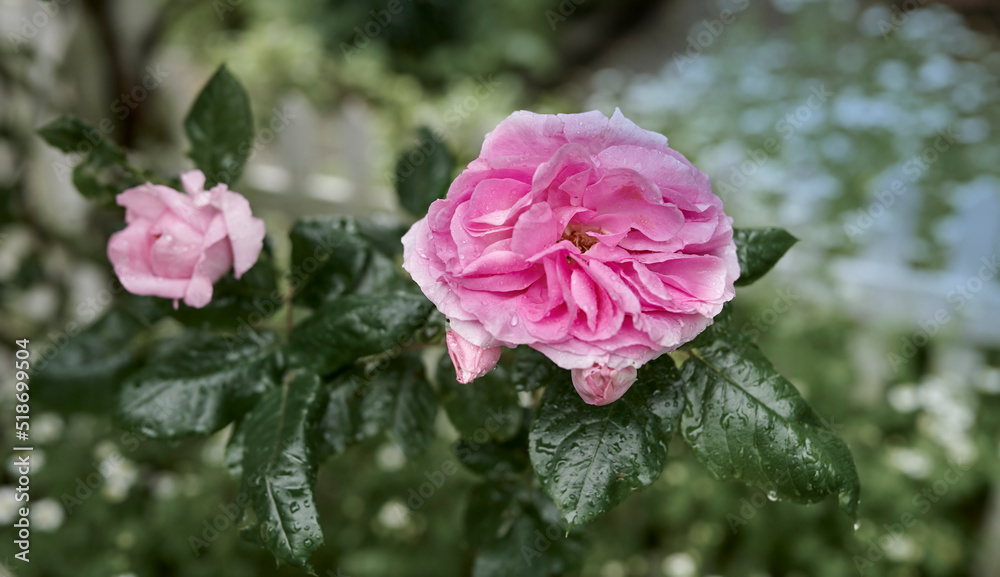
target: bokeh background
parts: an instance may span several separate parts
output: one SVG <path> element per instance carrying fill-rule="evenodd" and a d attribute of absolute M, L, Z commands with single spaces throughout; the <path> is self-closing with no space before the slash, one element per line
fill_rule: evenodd
<path fill-rule="evenodd" d="M 201 86 L 223 61 L 248 89 L 260 129 L 247 170 L 236 188 L 248 196 L 287 259 L 280 233 L 305 214 L 357 214 L 407 222 L 392 193 L 395 157 L 424 125 L 443 133 L 462 166 L 477 155 L 484 134 L 514 109 L 559 112 L 620 109 L 642 127 L 667 134 L 673 146 L 707 172 L 738 226 L 783 226 L 802 240 L 767 278 L 737 294 L 736 327 L 752 338 L 851 445 L 862 482 L 861 520 L 855 529 L 832 501 L 808 507 L 775 501 L 738 483 L 716 483 L 678 443 L 660 480 L 587 529 L 585 576 L 999 576 L 1000 572 L 1000 288 L 996 266 L 1000 244 L 1000 3 L 983 0 L 872 2 L 857 0 L 400 0 L 394 15 L 387 0 L 118 0 L 0 0 L 0 421 L 0 446 L 11 446 L 13 340 L 43 342 L 102 303 L 111 275 L 103 250 L 117 217 L 90 206 L 74 192 L 68 173 L 73 159 L 44 144 L 33 131 L 64 112 L 112 127 L 107 136 L 129 148 L 133 163 L 169 174 L 190 168 L 180 122 Z M 0 575 L 107 577 L 296 575 L 228 529 L 196 556 L 189 542 L 238 495 L 221 461 L 228 429 L 206 441 L 137 443 L 114 428 L 107 414 L 51 410 L 33 404 L 32 562 L 13 562 L 14 472 L 6 461 L 0 471 Z M 461 526 L 465 495 L 476 479 L 462 470 L 418 508 L 406 503 L 411 491 L 449 460 L 455 433 L 441 412 L 437 442 L 422 458 L 409 462 L 388 437 L 359 444 L 321 468 L 317 490 L 327 543 L 314 560 L 322 577 L 468 575 L 471 560 Z"/>

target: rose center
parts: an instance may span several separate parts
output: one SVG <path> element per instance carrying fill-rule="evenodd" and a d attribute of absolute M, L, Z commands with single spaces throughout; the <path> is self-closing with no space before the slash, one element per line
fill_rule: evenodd
<path fill-rule="evenodd" d="M 585 231 L 571 225 L 564 232 L 561 239 L 568 240 L 580 249 L 581 253 L 587 252 L 598 240 L 590 235 Z"/>

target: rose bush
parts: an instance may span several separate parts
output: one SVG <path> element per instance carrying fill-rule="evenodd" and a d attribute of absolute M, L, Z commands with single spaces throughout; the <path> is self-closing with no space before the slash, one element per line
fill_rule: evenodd
<path fill-rule="evenodd" d="M 250 205 L 243 196 L 221 183 L 208 191 L 204 190 L 205 176 L 199 169 L 180 175 L 186 194 L 162 185 L 146 184 L 126 190 L 117 196 L 117 203 L 126 208 L 126 228 L 111 236 L 107 251 L 116 274 L 125 289 L 134 294 L 174 299 L 175 308 L 179 299 L 194 308 L 202 308 L 211 301 L 214 284 L 232 268 L 237 279 L 257 261 L 262 248 L 265 230 L 263 221 L 252 216 Z"/>
<path fill-rule="evenodd" d="M 617 110 L 610 119 L 599 112 L 551 115 L 516 111 L 487 135 L 480 154 L 452 183 L 445 198 L 437 200 L 404 237 L 404 267 L 467 344 L 452 357 L 471 358 L 469 344 L 486 350 L 527 345 L 543 353 L 560 367 L 573 370 L 573 382 L 586 402 L 599 405 L 616 401 L 634 381 L 637 367 L 687 342 L 703 331 L 734 295 L 734 282 L 740 274 L 731 220 L 723 211 L 722 201 L 712 193 L 708 177 L 670 147 L 665 136 L 639 128 Z M 474 378 L 490 368 L 458 369 L 459 380 Z"/>

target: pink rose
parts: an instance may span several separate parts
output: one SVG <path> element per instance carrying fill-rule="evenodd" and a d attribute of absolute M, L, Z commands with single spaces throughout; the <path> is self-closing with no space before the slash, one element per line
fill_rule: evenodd
<path fill-rule="evenodd" d="M 165 186 L 148 184 L 126 190 L 117 196 L 117 203 L 126 208 L 126 228 L 112 235 L 108 245 L 108 256 L 121 283 L 130 293 L 174 299 L 175 308 L 179 298 L 194 309 L 204 307 L 212 299 L 213 285 L 232 267 L 237 279 L 257 261 L 266 231 L 262 220 L 253 217 L 248 201 L 241 195 L 220 184 L 208 191 L 204 191 L 205 175 L 197 170 L 181 174 L 181 179 L 187 195 Z"/>
<path fill-rule="evenodd" d="M 631 370 L 687 342 L 704 330 L 732 297 L 739 272 L 730 218 L 724 214 L 721 200 L 712 193 L 708 177 L 668 146 L 666 137 L 640 128 L 616 111 L 610 120 L 598 111 L 557 116 L 516 111 L 487 136 L 480 155 L 453 182 L 445 198 L 436 201 L 404 237 L 404 266 L 426 295 L 450 321 L 450 328 L 477 347 L 529 345 L 564 369 Z M 615 382 L 612 393 L 583 394 L 587 402 L 612 401 L 632 383 Z M 636 373 L 630 370 L 615 374 L 617 379 Z"/>

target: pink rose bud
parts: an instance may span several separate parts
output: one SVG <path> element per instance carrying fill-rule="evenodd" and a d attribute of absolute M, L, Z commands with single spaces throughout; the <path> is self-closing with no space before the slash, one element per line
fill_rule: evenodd
<path fill-rule="evenodd" d="M 453 330 L 449 330 L 446 334 L 446 340 L 448 351 L 456 371 L 456 380 L 461 383 L 466 384 L 486 374 L 496 366 L 501 354 L 501 346 L 486 348 L 480 347 L 467 340 Z"/>
<path fill-rule="evenodd" d="M 237 279 L 257 262 L 262 247 L 265 231 L 263 220 L 253 217 L 248 201 L 240 194 L 229 190 L 225 184 L 219 184 L 208 191 L 204 191 L 205 175 L 197 170 L 180 175 L 186 194 L 162 185 L 145 184 L 122 192 L 117 197 L 117 203 L 126 208 L 126 228 L 112 235 L 108 245 L 108 256 L 123 287 L 133 294 L 173 299 L 175 308 L 179 299 L 194 308 L 205 307 L 212 298 L 214 284 L 232 268 Z"/>
<path fill-rule="evenodd" d="M 636 381 L 637 369 L 631 366 L 627 366 L 621 369 L 612 369 L 605 365 L 595 365 L 586 369 L 572 369 L 571 374 L 573 384 L 579 394 L 587 404 L 600 406 L 609 404 L 619 399 L 631 386 Z"/>

